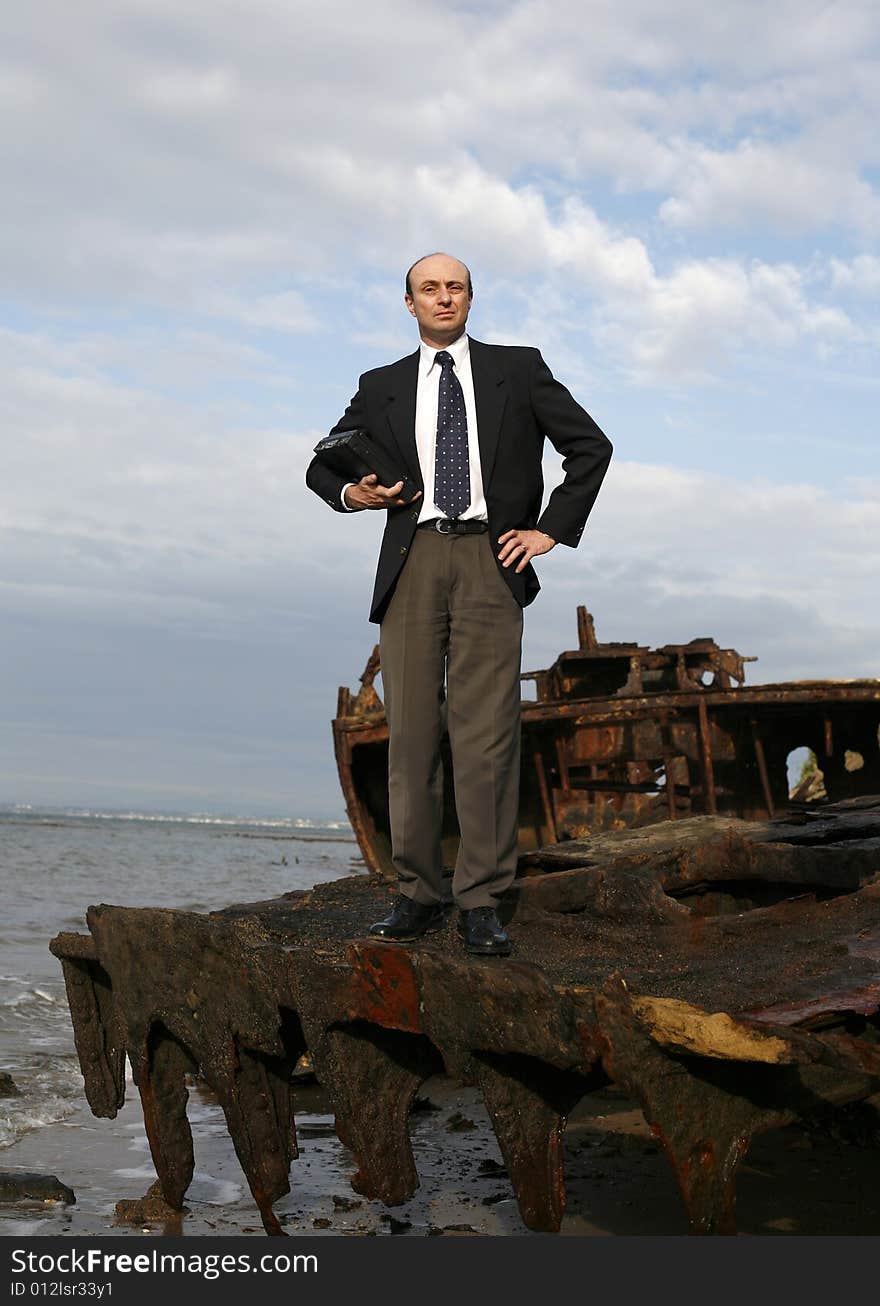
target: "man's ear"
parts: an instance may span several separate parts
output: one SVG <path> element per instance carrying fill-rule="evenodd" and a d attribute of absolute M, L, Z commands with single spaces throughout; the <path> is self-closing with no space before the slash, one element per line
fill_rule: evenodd
<path fill-rule="evenodd" d="M 411 315 L 415 317 L 416 316 L 415 312 L 414 305 L 412 298 L 407 294 L 405 294 L 404 298 L 406 306 Z"/>

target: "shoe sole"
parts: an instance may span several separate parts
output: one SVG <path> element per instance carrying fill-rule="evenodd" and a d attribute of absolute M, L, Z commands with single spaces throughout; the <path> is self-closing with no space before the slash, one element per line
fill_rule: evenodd
<path fill-rule="evenodd" d="M 389 935 L 369 930 L 368 937 L 388 942 L 397 942 L 404 943 L 416 941 L 427 934 L 436 933 L 444 927 L 448 919 L 448 912 L 441 917 L 427 926 L 424 930 L 406 935 Z"/>
<path fill-rule="evenodd" d="M 457 930 L 458 936 L 469 954 L 479 956 L 509 956 L 512 950 L 512 946 L 509 942 L 500 946 L 492 945 L 472 945 L 468 944 L 462 930 Z"/>

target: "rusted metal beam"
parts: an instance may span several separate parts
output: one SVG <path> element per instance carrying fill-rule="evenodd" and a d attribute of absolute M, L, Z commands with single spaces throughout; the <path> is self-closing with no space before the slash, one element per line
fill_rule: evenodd
<path fill-rule="evenodd" d="M 666 752 L 663 759 L 665 779 L 665 793 L 668 817 L 671 821 L 677 819 L 675 784 L 672 773 L 673 759 L 671 755 Z"/>
<path fill-rule="evenodd" d="M 568 756 L 565 742 L 561 736 L 557 734 L 555 742 L 558 769 L 562 790 L 565 797 L 569 797 L 571 789 Z"/>
<path fill-rule="evenodd" d="M 703 779 L 703 792 L 705 807 L 709 814 L 714 815 L 717 811 L 717 806 L 709 724 L 706 703 L 701 697 L 697 705 L 698 710 L 699 732 Z"/>
<path fill-rule="evenodd" d="M 763 744 L 759 731 L 757 720 L 752 716 L 751 721 L 752 736 L 762 789 L 769 818 L 774 818 L 775 812 Z"/>
<path fill-rule="evenodd" d="M 532 753 L 545 822 L 554 842 L 558 841 L 558 834 L 554 809 L 547 782 L 543 757 L 539 743 L 536 740 Z"/>
<path fill-rule="evenodd" d="M 592 616 L 584 605 L 578 605 L 577 610 L 577 624 L 579 649 L 586 651 L 596 651 L 599 646 L 595 632 L 594 621 Z"/>

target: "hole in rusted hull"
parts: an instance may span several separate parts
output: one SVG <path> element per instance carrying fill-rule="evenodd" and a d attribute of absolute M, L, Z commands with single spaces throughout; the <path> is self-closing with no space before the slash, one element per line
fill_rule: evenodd
<path fill-rule="evenodd" d="M 691 886 L 686 890 L 674 892 L 668 895 L 688 908 L 694 916 L 734 915 L 777 905 L 784 902 L 806 901 L 823 902 L 840 896 L 850 891 L 834 888 L 795 886 L 789 884 L 742 880 Z"/>

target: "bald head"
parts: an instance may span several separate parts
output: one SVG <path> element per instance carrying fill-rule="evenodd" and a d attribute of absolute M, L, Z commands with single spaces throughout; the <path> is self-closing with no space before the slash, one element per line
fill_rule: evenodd
<path fill-rule="evenodd" d="M 469 271 L 465 263 L 447 254 L 439 252 L 421 257 L 407 272 L 405 301 L 407 309 L 418 322 L 421 341 L 439 350 L 458 339 L 464 331 L 472 300 L 472 285 Z"/>
<path fill-rule="evenodd" d="M 441 259 L 456 264 L 466 279 L 468 297 L 473 298 L 473 289 L 470 271 L 464 263 L 443 252 L 438 251 L 422 257 L 412 264 L 406 273 L 405 286 L 406 295 L 412 298 L 413 288 L 413 274 L 421 270 L 422 264 L 434 259 Z"/>

